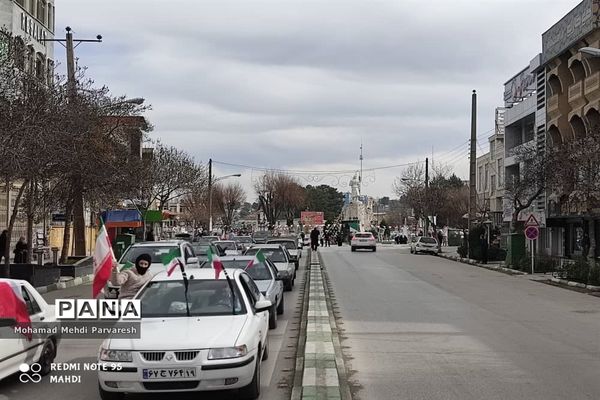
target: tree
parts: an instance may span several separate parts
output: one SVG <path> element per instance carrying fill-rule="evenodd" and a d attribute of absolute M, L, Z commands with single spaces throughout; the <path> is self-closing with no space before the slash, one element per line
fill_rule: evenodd
<path fill-rule="evenodd" d="M 289 220 L 289 216 L 301 208 L 302 200 L 302 191 L 298 189 L 299 185 L 295 178 L 282 173 L 272 171 L 268 171 L 254 183 L 254 188 L 258 198 L 259 207 L 264 213 L 269 224 L 269 229 L 273 229 L 277 221 L 281 216 L 285 216 Z"/>
<path fill-rule="evenodd" d="M 306 188 L 306 207 L 311 210 L 316 211 L 323 211 L 325 220 L 331 222 L 338 218 L 342 210 L 344 201 L 343 194 L 338 191 L 337 189 L 327 185 L 312 186 L 308 185 Z"/>
<path fill-rule="evenodd" d="M 235 214 L 241 207 L 246 198 L 245 190 L 238 182 L 225 185 L 220 185 L 218 182 L 213 188 L 213 204 L 215 204 L 222 215 L 223 224 L 227 227 L 231 228 Z"/>

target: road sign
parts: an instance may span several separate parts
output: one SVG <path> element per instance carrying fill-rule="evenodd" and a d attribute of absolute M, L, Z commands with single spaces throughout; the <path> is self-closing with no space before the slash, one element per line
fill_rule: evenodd
<path fill-rule="evenodd" d="M 530 226 L 539 227 L 540 224 L 539 223 L 537 219 L 534 215 L 535 214 L 530 214 L 526 221 L 524 226 L 526 227 Z"/>
<path fill-rule="evenodd" d="M 539 230 L 537 226 L 527 226 L 524 231 L 526 237 L 530 240 L 534 240 L 538 239 L 539 235 Z"/>

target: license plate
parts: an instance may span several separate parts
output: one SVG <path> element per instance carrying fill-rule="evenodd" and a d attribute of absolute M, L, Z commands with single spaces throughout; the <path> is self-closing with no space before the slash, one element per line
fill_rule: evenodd
<path fill-rule="evenodd" d="M 368 239 L 360 239 L 359 242 L 368 242 Z"/>
<path fill-rule="evenodd" d="M 143 369 L 143 379 L 147 380 L 158 379 L 191 379 L 196 378 L 196 368 L 153 368 L 151 369 Z"/>

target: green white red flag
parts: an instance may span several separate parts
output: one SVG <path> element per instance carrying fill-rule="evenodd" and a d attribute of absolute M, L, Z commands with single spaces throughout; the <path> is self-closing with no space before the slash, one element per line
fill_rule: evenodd
<path fill-rule="evenodd" d="M 104 224 L 101 224 L 100 230 L 96 240 L 96 243 L 93 258 L 93 270 L 94 274 L 93 285 L 93 298 L 97 297 L 105 286 L 110 278 L 113 264 L 116 261 L 109 237 Z"/>
<path fill-rule="evenodd" d="M 264 263 L 266 260 L 265 256 L 263 254 L 259 248 L 254 257 L 248 264 L 245 269 L 249 268 L 256 264 L 260 263 Z"/>
<path fill-rule="evenodd" d="M 167 276 L 170 276 L 178 266 L 183 266 L 179 258 L 182 256 L 178 247 L 171 250 L 161 258 L 162 263 L 166 266 L 167 272 Z"/>
<path fill-rule="evenodd" d="M 213 269 L 215 270 L 215 279 L 219 279 L 220 272 L 224 270 L 224 268 L 223 264 L 221 261 L 218 255 L 213 253 L 212 249 L 213 248 L 209 247 L 207 253 L 208 261 Z"/>
<path fill-rule="evenodd" d="M 14 319 L 16 322 L 16 326 L 23 328 L 21 332 L 26 337 L 28 341 L 32 341 L 32 334 L 29 328 L 31 328 L 31 321 L 26 303 L 23 297 L 21 286 L 9 280 L 0 280 L 0 319 Z"/>

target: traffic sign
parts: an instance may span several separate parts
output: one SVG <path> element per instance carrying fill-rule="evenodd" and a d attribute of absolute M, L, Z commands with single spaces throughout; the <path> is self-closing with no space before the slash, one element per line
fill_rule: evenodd
<path fill-rule="evenodd" d="M 539 227 L 540 224 L 534 214 L 530 214 L 526 221 L 524 226 L 526 227 L 531 226 Z"/>
<path fill-rule="evenodd" d="M 530 240 L 534 240 L 538 239 L 539 235 L 539 230 L 537 226 L 527 226 L 524 231 L 526 237 Z"/>

